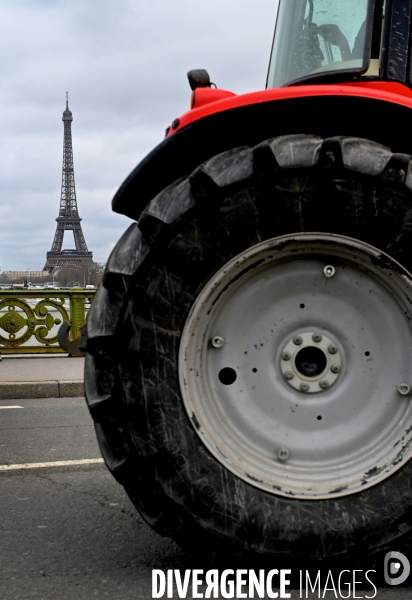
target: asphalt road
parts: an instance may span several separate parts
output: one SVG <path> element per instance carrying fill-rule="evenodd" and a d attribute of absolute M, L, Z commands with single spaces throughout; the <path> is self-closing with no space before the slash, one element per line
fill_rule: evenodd
<path fill-rule="evenodd" d="M 0 470 L 0 600 L 34 599 L 39 600 L 57 599 L 72 600 L 107 599 L 120 600 L 152 598 L 152 570 L 179 569 L 183 578 L 185 568 L 211 569 L 213 565 L 201 564 L 199 556 L 186 554 L 172 541 L 158 536 L 140 518 L 123 491 L 101 463 L 90 463 L 17 468 L 15 465 L 100 459 L 100 455 L 83 398 L 12 401 L 0 401 L 0 464 L 13 466 L 8 470 Z M 394 587 L 389 589 L 379 589 L 375 597 L 382 600 L 411 600 L 412 589 Z M 373 590 L 361 591 L 349 597 L 373 597 Z M 319 595 L 327 600 L 342 597 L 328 590 L 324 595 Z M 299 590 L 291 591 L 291 600 L 301 598 Z M 319 594 L 308 594 L 308 598 L 318 598 Z M 341 596 L 348 597 L 346 588 Z M 174 599 L 179 596 L 174 588 Z M 5 408 L 17 405 L 22 408 Z"/>

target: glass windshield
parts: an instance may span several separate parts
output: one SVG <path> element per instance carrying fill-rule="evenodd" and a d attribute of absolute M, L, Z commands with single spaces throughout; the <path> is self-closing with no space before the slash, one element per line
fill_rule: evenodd
<path fill-rule="evenodd" d="M 361 70 L 363 66 L 368 10 L 371 0 L 280 0 L 279 11 L 267 87 L 280 87 L 300 78 L 315 74 L 354 69 Z"/>

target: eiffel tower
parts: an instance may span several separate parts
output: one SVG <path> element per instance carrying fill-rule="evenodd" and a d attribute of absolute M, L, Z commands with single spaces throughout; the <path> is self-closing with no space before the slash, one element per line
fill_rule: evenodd
<path fill-rule="evenodd" d="M 47 259 L 43 270 L 52 273 L 57 269 L 63 267 L 79 267 L 83 268 L 90 265 L 94 255 L 88 250 L 82 230 L 80 218 L 78 212 L 75 187 L 72 143 L 71 128 L 71 123 L 73 119 L 72 113 L 69 109 L 68 104 L 68 92 L 66 92 L 66 107 L 62 119 L 64 127 L 62 181 L 59 216 L 56 218 L 57 226 L 51 250 L 46 255 Z M 62 250 L 64 234 L 67 230 L 73 231 L 75 245 L 75 249 Z"/>

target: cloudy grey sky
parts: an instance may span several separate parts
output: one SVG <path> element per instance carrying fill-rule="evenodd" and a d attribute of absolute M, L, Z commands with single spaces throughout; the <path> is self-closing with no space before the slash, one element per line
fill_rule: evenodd
<path fill-rule="evenodd" d="M 187 70 L 205 67 L 219 87 L 241 93 L 264 88 L 277 8 L 276 0 L 104 0 L 2 0 L 0 4 L 0 54 L 1 60 L 0 95 L 0 265 L 2 270 L 43 269 L 46 251 L 50 250 L 55 230 L 60 196 L 63 130 L 61 118 L 65 105 L 65 90 L 69 89 L 69 105 L 74 117 L 72 126 L 77 199 L 87 244 L 97 261 L 104 262 L 130 220 L 111 211 L 111 199 L 124 178 L 147 153 L 162 140 L 165 128 L 173 119 L 188 109 L 190 90 L 186 77 Z M 66 232 L 64 248 L 74 247 L 72 232 Z"/>

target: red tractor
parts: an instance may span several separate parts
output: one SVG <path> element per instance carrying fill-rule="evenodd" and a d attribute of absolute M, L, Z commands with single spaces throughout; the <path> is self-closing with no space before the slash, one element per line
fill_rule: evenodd
<path fill-rule="evenodd" d="M 105 463 L 148 523 L 160 534 L 173 538 L 184 547 L 200 546 L 236 555 L 330 558 L 373 554 L 404 547 L 412 527 L 412 101 L 411 0 L 280 0 L 266 90 L 239 96 L 213 87 L 205 70 L 188 73 L 193 93 L 190 110 L 172 122 L 163 141 L 131 173 L 113 199 L 113 210 L 134 219 L 108 259 L 103 283 L 96 295 L 87 323 L 86 396 Z"/>

